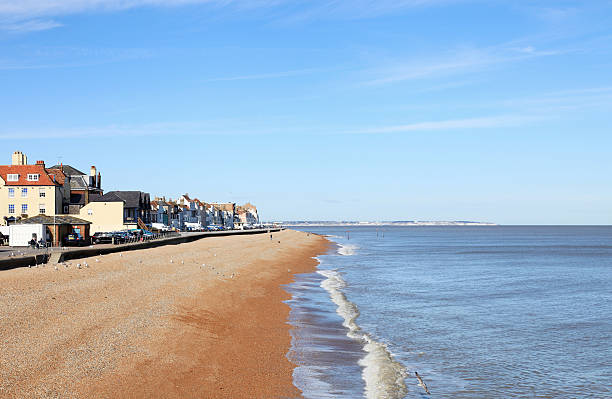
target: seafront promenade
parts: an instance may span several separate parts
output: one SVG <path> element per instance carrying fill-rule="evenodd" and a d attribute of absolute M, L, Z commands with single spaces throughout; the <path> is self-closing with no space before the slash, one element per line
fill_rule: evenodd
<path fill-rule="evenodd" d="M 210 237 L 237 236 L 274 233 L 283 230 L 279 228 L 269 228 L 267 229 L 233 230 L 221 231 L 193 232 L 183 232 L 163 238 L 149 241 L 127 243 L 121 244 L 102 244 L 92 245 L 85 247 L 78 247 L 44 248 L 38 249 L 26 248 L 0 247 L 0 270 L 6 270 L 18 267 L 34 266 L 49 263 L 57 263 L 66 260 L 75 259 L 118 252 L 130 251 L 140 249 L 153 248 L 168 245 L 175 245 L 194 241 Z"/>

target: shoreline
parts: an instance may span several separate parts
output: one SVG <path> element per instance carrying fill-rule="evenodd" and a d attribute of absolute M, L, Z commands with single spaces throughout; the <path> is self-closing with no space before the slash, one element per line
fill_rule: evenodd
<path fill-rule="evenodd" d="M 291 346 L 288 304 L 284 303 L 291 295 L 282 287 L 294 280 L 294 274 L 315 271 L 318 262 L 314 257 L 328 251 L 329 241 L 317 235 L 288 230 L 273 234 L 273 241 L 266 235 L 214 238 L 186 244 L 83 259 L 81 269 L 74 264 L 56 271 L 52 265 L 35 269 L 24 268 L 0 272 L 0 340 L 7 344 L 0 347 L 0 396 L 17 397 L 180 397 L 251 398 L 300 397 L 301 393 L 293 384 L 292 372 L 295 366 L 286 358 Z"/>

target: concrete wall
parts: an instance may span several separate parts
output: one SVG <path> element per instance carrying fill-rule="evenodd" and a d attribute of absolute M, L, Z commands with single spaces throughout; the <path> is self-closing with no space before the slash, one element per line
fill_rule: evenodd
<path fill-rule="evenodd" d="M 106 232 L 122 230 L 126 228 L 123 223 L 124 205 L 122 202 L 92 202 L 82 207 L 78 217 L 92 223 L 90 227 L 90 234 L 94 234 L 97 232 Z"/>

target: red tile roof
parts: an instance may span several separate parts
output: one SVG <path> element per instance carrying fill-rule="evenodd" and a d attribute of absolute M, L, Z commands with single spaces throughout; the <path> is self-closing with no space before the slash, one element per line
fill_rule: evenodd
<path fill-rule="evenodd" d="M 55 176 L 55 180 L 58 184 L 63 185 L 65 181 L 66 177 L 66 175 L 60 169 L 56 169 L 52 168 L 50 169 L 46 169 L 47 173 L 52 176 Z"/>
<path fill-rule="evenodd" d="M 52 177 L 50 177 L 43 165 L 37 164 L 39 165 L 0 165 L 0 177 L 5 181 L 5 185 L 10 186 L 52 186 L 59 185 L 59 183 L 53 181 Z M 27 181 L 27 174 L 39 174 L 39 181 Z M 18 181 L 8 181 L 7 174 L 18 174 L 19 176 Z"/>

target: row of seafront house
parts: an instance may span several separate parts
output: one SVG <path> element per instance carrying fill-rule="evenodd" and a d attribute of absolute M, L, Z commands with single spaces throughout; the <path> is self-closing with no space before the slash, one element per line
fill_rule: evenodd
<path fill-rule="evenodd" d="M 38 161 L 34 164 L 28 164 L 26 155 L 18 151 L 12 154 L 12 165 L 0 165 L 0 225 L 32 224 L 43 225 L 46 233 L 42 239 L 59 246 L 68 234 L 77 233 L 86 238 L 97 232 L 108 232 L 139 228 L 163 230 L 200 230 L 212 225 L 230 229 L 259 224 L 259 218 L 256 207 L 248 203 L 239 207 L 234 203 L 207 203 L 185 194 L 174 200 L 163 197 L 151 199 L 150 194 L 140 191 L 111 191 L 104 193 L 101 182 L 101 174 L 93 165 L 88 175 L 71 166 L 61 164 L 47 167 L 43 161 Z"/>

